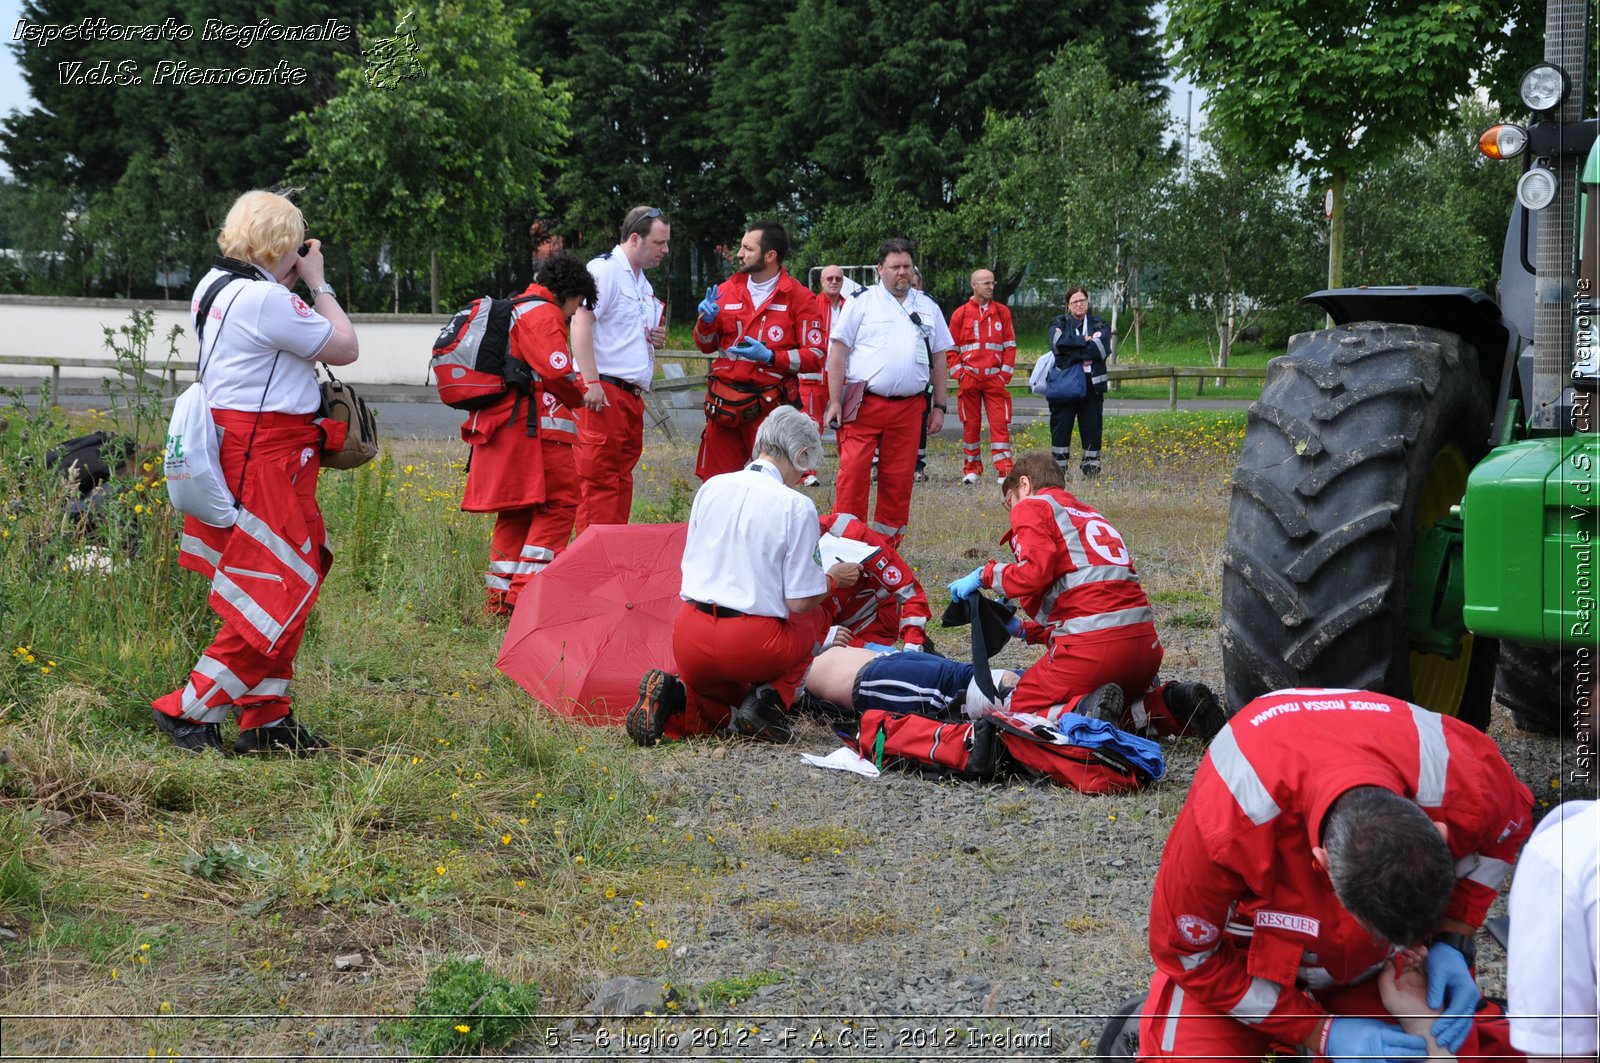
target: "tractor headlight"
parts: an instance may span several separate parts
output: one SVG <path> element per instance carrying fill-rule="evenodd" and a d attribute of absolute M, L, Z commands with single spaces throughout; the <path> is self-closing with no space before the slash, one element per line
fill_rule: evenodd
<path fill-rule="evenodd" d="M 1519 125 L 1504 123 L 1489 127 L 1479 136 L 1478 145 L 1481 154 L 1494 159 L 1509 159 L 1521 154 L 1526 148 L 1528 141 L 1527 131 Z"/>
<path fill-rule="evenodd" d="M 1517 199 L 1527 210 L 1541 210 L 1553 201 L 1557 192 L 1557 179 L 1552 171 L 1541 166 L 1534 166 L 1521 176 L 1517 185 Z"/>
<path fill-rule="evenodd" d="M 1561 67 L 1548 63 L 1540 63 L 1529 69 L 1522 77 L 1519 88 L 1519 96 L 1526 107 L 1535 112 L 1547 112 L 1559 106 L 1566 96 L 1570 82 L 1567 74 Z"/>

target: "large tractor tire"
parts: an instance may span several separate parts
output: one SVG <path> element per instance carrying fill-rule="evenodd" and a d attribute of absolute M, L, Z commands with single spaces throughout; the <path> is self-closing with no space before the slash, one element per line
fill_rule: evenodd
<path fill-rule="evenodd" d="M 1513 723 L 1522 730 L 1552 735 L 1571 733 L 1579 707 L 1579 659 L 1575 650 L 1567 651 L 1502 642 L 1495 682 L 1495 697 L 1511 714 Z"/>
<path fill-rule="evenodd" d="M 1397 696 L 1485 728 L 1489 718 L 1496 648 L 1492 641 L 1464 634 L 1454 656 L 1413 652 L 1408 627 L 1414 544 L 1418 533 L 1446 516 L 1464 493 L 1468 471 L 1487 452 L 1490 415 L 1487 387 L 1476 371 L 1477 356 L 1454 334 L 1412 325 L 1360 322 L 1294 336 L 1285 355 L 1272 361 L 1260 400 L 1251 407 L 1241 459 L 1233 479 L 1223 576 L 1223 663 L 1230 710 L 1270 690 L 1301 686 L 1361 688 Z"/>

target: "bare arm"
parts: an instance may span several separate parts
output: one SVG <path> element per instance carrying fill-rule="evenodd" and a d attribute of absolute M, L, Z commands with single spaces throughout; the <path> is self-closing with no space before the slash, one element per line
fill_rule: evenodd
<path fill-rule="evenodd" d="M 335 296 L 330 291 L 312 296 L 312 306 L 332 327 L 332 333 L 313 359 L 327 364 L 341 366 L 354 363 L 359 355 L 359 346 L 353 326 Z M 306 283 L 310 290 L 325 285 L 325 266 L 319 239 L 309 239 L 307 254 L 299 257 L 286 283 L 292 289 L 296 277 Z"/>
<path fill-rule="evenodd" d="M 574 360 L 585 385 L 584 406 L 592 411 L 597 411 L 608 404 L 599 380 L 593 345 L 595 320 L 593 312 L 586 308 L 580 307 L 573 316 L 570 325 L 570 335 Z"/>

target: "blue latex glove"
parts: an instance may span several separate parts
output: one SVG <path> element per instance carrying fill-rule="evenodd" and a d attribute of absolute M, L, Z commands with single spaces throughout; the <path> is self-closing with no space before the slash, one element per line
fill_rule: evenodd
<path fill-rule="evenodd" d="M 949 584 L 948 589 L 953 599 L 966 599 L 977 593 L 981 588 L 981 577 L 984 570 L 980 567 Z"/>
<path fill-rule="evenodd" d="M 718 315 L 720 307 L 716 300 L 716 285 L 707 288 L 706 297 L 699 303 L 698 310 L 700 320 L 706 324 L 712 324 Z"/>
<path fill-rule="evenodd" d="M 1337 1063 L 1370 1063 L 1377 1060 L 1421 1059 L 1427 1055 L 1426 1039 L 1404 1032 L 1398 1025 L 1374 1019 L 1339 1016 L 1331 1018 L 1327 1031 L 1325 1046 L 1327 1057 Z"/>
<path fill-rule="evenodd" d="M 1021 618 L 1014 614 L 1006 621 L 1006 628 L 1009 634 L 1017 638 L 1025 638 L 1025 632 L 1024 625 Z"/>
<path fill-rule="evenodd" d="M 1447 944 L 1435 943 L 1429 945 L 1425 965 L 1428 982 L 1427 1006 L 1431 1009 L 1442 1008 L 1444 1012 L 1436 1020 L 1430 1031 L 1440 1046 L 1454 1054 L 1461 1046 L 1471 1029 L 1474 1015 L 1480 1000 L 1480 992 L 1470 972 L 1464 956 L 1459 950 Z"/>
<path fill-rule="evenodd" d="M 772 351 L 760 341 L 747 336 L 727 350 L 732 357 L 768 364 L 773 361 L 774 355 Z"/>

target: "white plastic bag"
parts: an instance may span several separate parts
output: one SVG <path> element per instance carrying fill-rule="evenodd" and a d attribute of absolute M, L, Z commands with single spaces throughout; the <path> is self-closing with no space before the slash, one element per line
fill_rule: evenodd
<path fill-rule="evenodd" d="M 1041 395 L 1045 393 L 1048 373 L 1054 364 L 1054 353 L 1046 352 L 1036 363 L 1030 374 L 1029 381 L 1030 389 L 1034 394 Z"/>
<path fill-rule="evenodd" d="M 174 406 L 167 433 L 164 464 L 169 499 L 177 510 L 219 529 L 233 526 L 239 518 L 234 497 L 227 485 L 221 469 L 218 447 L 220 432 L 215 423 L 201 383 L 197 381 L 180 395 Z"/>

